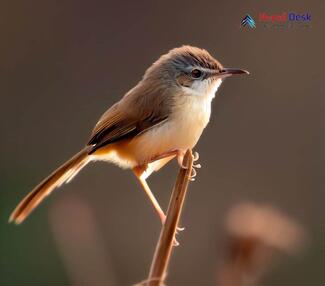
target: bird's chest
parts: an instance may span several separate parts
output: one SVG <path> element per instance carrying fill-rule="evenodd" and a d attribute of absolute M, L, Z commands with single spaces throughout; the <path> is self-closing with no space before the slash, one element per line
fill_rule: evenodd
<path fill-rule="evenodd" d="M 184 97 L 179 104 L 175 109 L 173 116 L 176 121 L 181 126 L 188 131 L 203 128 L 206 126 L 209 121 L 211 113 L 211 99 L 204 97 L 184 96 Z"/>
<path fill-rule="evenodd" d="M 187 148 L 192 148 L 197 142 L 202 133 L 203 129 L 205 128 L 209 121 L 211 112 L 211 99 L 202 97 L 184 96 L 179 103 L 175 108 L 172 118 L 174 125 L 173 132 L 178 139 L 180 144 Z"/>

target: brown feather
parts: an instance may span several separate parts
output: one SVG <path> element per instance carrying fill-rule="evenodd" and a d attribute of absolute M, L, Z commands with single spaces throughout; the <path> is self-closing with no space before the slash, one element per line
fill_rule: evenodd
<path fill-rule="evenodd" d="M 63 183 L 68 182 L 88 163 L 87 157 L 88 157 L 89 148 L 87 147 L 81 151 L 64 164 L 61 166 L 45 179 L 30 192 L 19 204 L 13 212 L 10 217 L 9 222 L 13 221 L 19 225 L 44 199 L 47 196 L 57 187 L 61 186 Z"/>
<path fill-rule="evenodd" d="M 88 145 L 93 145 L 89 154 L 93 153 L 104 146 L 125 139 L 134 137 L 144 132 L 162 122 L 168 119 L 168 118 L 171 113 L 172 103 L 172 96 L 175 93 L 161 87 L 161 83 L 153 79 L 148 79 L 144 85 L 142 80 L 137 86 L 130 91 L 117 103 L 104 113 L 96 125 L 94 129 L 89 142 Z"/>

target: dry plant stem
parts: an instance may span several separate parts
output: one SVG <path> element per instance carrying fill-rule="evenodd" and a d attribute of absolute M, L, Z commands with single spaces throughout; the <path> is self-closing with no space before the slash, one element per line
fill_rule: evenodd
<path fill-rule="evenodd" d="M 177 180 L 172 193 L 167 213 L 166 221 L 162 229 L 152 262 L 148 279 L 145 285 L 150 286 L 159 286 L 164 285 L 164 281 L 166 277 L 167 270 L 171 254 L 174 240 L 177 228 L 181 214 L 184 201 L 187 191 L 188 185 L 192 170 L 193 160 L 192 151 L 188 149 L 183 159 L 183 163 L 182 165 L 187 168 L 181 168 L 178 175 Z"/>

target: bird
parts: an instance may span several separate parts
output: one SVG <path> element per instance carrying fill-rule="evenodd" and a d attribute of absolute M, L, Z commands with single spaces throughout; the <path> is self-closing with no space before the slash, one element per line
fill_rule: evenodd
<path fill-rule="evenodd" d="M 210 119 L 212 101 L 218 89 L 223 81 L 232 75 L 249 74 L 247 70 L 226 68 L 205 49 L 186 45 L 182 46 L 172 49 L 157 60 L 146 70 L 141 80 L 102 115 L 91 133 L 89 141 L 84 148 L 53 172 L 40 183 L 19 203 L 10 216 L 9 221 L 18 224 L 22 223 L 31 212 L 55 189 L 70 181 L 89 163 L 93 161 L 106 161 L 114 164 L 124 169 L 131 169 L 148 197 L 163 224 L 165 223 L 166 216 L 146 181 L 152 173 L 158 171 L 175 157 L 181 167 L 186 150 L 194 148 Z"/>

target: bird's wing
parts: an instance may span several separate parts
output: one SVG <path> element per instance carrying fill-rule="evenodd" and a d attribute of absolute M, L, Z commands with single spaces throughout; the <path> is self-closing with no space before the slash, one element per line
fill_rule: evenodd
<path fill-rule="evenodd" d="M 90 153 L 90 154 L 104 146 L 124 139 L 134 137 L 167 120 L 171 112 L 171 106 L 169 103 L 170 99 L 168 95 L 164 96 L 164 94 L 158 95 L 157 91 L 141 89 L 141 87 L 133 90 L 104 113 L 96 125 L 93 131 L 88 145 L 94 145 Z"/>

